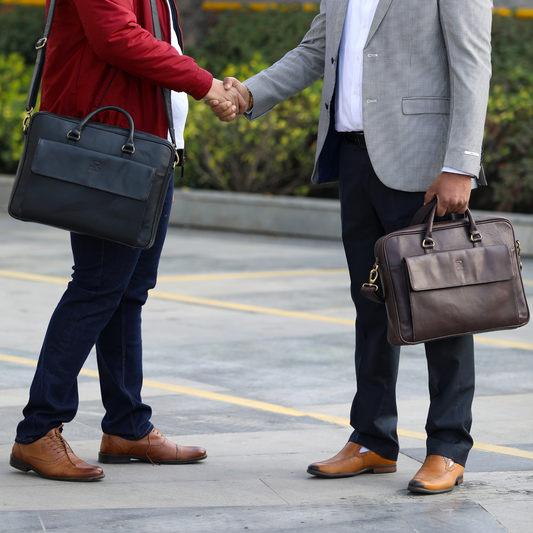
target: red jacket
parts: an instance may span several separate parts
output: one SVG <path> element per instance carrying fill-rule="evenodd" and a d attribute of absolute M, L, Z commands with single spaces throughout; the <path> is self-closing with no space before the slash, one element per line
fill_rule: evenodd
<path fill-rule="evenodd" d="M 105 105 L 115 105 L 123 108 L 133 116 L 136 130 L 147 132 L 166 138 L 168 127 L 161 90 L 161 86 L 177 91 L 183 91 L 198 99 L 203 98 L 212 86 L 212 75 L 198 66 L 192 58 L 180 55 L 170 44 L 170 16 L 167 0 L 157 0 L 163 40 L 159 41 L 153 36 L 150 0 L 58 0 L 51 32 L 47 45 L 46 58 L 42 84 L 41 110 L 82 118 L 95 109 Z M 97 114 L 94 120 L 124 127 L 128 125 L 124 116 L 114 111 Z"/>

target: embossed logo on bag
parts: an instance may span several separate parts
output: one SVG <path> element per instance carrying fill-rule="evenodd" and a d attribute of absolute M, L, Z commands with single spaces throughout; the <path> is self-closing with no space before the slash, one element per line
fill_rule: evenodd
<path fill-rule="evenodd" d="M 97 172 L 100 172 L 100 167 L 101 163 L 97 161 L 92 161 L 90 166 L 89 170 Z"/>
<path fill-rule="evenodd" d="M 464 264 L 462 260 L 456 260 L 455 262 L 456 266 L 456 270 L 464 270 Z"/>

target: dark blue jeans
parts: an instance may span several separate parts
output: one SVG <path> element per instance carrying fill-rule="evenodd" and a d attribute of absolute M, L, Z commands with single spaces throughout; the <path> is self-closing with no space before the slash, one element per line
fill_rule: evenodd
<path fill-rule="evenodd" d="M 74 260 L 72 279 L 51 318 L 41 351 L 27 406 L 23 409 L 24 419 L 18 426 L 16 441 L 22 444 L 34 442 L 59 425 L 70 422 L 76 415 L 78 404 L 77 377 L 92 348 L 96 346 L 102 400 L 106 412 L 102 422 L 103 432 L 132 440 L 140 439 L 152 430 L 151 408 L 140 400 L 143 377 L 142 362 L 141 311 L 150 290 L 155 286 L 159 261 L 167 229 L 174 188 L 170 183 L 155 242 L 150 249 L 142 251 L 93 237 L 71 233 L 71 243 Z"/>
<path fill-rule="evenodd" d="M 381 236 L 409 225 L 415 213 L 423 204 L 425 192 L 406 192 L 390 189 L 380 182 L 373 169 L 367 151 L 352 144 L 342 143 L 340 155 L 340 192 L 343 241 L 350 273 L 353 300 L 357 311 L 355 359 L 357 390 L 351 409 L 351 424 L 354 430 L 349 440 L 364 446 L 390 460 L 397 460 L 399 449 L 397 422 L 396 385 L 401 349 L 387 342 L 388 321 L 385 306 L 368 300 L 360 294 L 361 285 L 368 281 L 370 271 L 375 261 L 374 244 Z M 473 442 L 470 434 L 474 388 L 474 360 L 473 339 L 471 335 L 430 342 L 425 347 L 429 378 L 430 407 L 426 424 L 427 442 L 427 454 L 444 455 L 464 466 Z"/>

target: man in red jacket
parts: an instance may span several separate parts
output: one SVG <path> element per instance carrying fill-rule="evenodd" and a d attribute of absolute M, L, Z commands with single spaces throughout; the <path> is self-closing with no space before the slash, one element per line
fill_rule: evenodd
<path fill-rule="evenodd" d="M 171 182 L 155 242 L 150 249 L 142 251 L 86 235 L 70 234 L 74 263 L 72 278 L 50 321 L 22 421 L 18 426 L 10 462 L 13 467 L 26 472 L 32 470 L 43 477 L 56 480 L 88 481 L 104 478 L 102 469 L 78 459 L 62 436 L 62 426 L 74 418 L 78 405 L 77 377 L 91 349 L 96 346 L 102 398 L 106 413 L 102 421 L 103 434 L 98 461 L 105 463 L 128 463 L 134 460 L 163 464 L 182 464 L 202 460 L 207 456 L 204 448 L 180 446 L 167 440 L 150 422 L 151 408 L 141 401 L 142 373 L 141 309 L 156 281 L 158 264 L 166 232 L 173 193 Z M 197 99 L 215 99 L 227 102 L 227 109 L 238 113 L 244 102 L 237 92 L 227 93 L 222 83 L 184 54 L 176 0 L 156 0 L 163 40 L 156 39 L 153 34 L 151 0 L 56 0 L 57 6 L 48 44 L 42 86 L 41 110 L 82 118 L 99 107 L 110 105 L 122 107 L 130 113 L 138 130 L 167 138 L 168 127 L 161 87 L 171 89 L 177 148 L 183 148 L 183 133 L 187 111 L 187 93 Z M 114 111 L 95 115 L 95 120 L 127 127 L 123 115 Z"/>

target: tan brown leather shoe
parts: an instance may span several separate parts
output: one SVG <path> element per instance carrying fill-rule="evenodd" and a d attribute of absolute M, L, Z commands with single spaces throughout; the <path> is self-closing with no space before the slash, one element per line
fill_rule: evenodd
<path fill-rule="evenodd" d="M 360 453 L 361 445 L 349 441 L 342 450 L 337 455 L 330 459 L 325 461 L 311 464 L 306 471 L 310 474 L 321 477 L 333 478 L 355 476 L 367 472 L 379 474 L 396 472 L 396 462 L 384 458 L 371 451 Z"/>
<path fill-rule="evenodd" d="M 145 437 L 136 441 L 127 440 L 117 436 L 105 434 L 103 435 L 98 460 L 101 463 L 124 464 L 135 460 L 157 464 L 184 464 L 193 463 L 205 459 L 207 456 L 205 449 L 199 447 L 183 446 L 178 445 L 168 440 L 154 427 L 153 430 Z"/>
<path fill-rule="evenodd" d="M 423 465 L 408 485 L 408 489 L 413 492 L 428 494 L 437 494 L 452 491 L 455 486 L 463 482 L 464 467 L 443 456 L 437 455 L 430 455 L 426 457 Z"/>
<path fill-rule="evenodd" d="M 15 443 L 13 447 L 9 465 L 24 472 L 33 471 L 46 479 L 69 481 L 91 481 L 104 478 L 104 472 L 100 467 L 91 465 L 83 461 L 75 455 L 69 445 L 61 435 L 61 426 L 51 430 L 47 435 L 36 441 L 27 445 Z"/>

